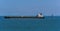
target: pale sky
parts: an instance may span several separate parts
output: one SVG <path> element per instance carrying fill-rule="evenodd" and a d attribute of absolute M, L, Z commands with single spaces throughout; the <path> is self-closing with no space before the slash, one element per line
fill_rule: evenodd
<path fill-rule="evenodd" d="M 18 15 L 16 16 L 23 15 L 32 15 L 30 16 L 34 15 L 33 16 L 38 14 L 39 12 L 43 13 L 44 16 L 51 16 L 49 15 L 54 14 L 56 16 L 60 16 L 60 0 L 0 0 L 0 14 L 1 16 L 10 15 L 14 16 Z"/>

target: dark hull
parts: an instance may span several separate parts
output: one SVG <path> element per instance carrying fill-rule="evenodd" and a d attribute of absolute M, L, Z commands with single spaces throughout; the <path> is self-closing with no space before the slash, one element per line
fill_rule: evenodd
<path fill-rule="evenodd" d="M 23 16 L 25 17 L 17 16 L 5 16 L 3 17 L 7 19 L 12 18 L 37 18 L 44 19 L 44 17 L 40 17 L 30 16 Z"/>

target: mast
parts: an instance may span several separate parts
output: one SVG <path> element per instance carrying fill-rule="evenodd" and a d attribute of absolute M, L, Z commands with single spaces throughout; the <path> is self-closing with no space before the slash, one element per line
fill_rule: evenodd
<path fill-rule="evenodd" d="M 53 14 L 50 16 L 55 16 Z"/>

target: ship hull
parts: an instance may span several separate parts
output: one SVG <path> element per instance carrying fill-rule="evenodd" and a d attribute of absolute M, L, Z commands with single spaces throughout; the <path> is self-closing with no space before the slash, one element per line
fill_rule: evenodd
<path fill-rule="evenodd" d="M 5 19 L 14 18 L 37 18 L 44 19 L 46 17 L 42 17 L 30 16 L 4 16 Z"/>

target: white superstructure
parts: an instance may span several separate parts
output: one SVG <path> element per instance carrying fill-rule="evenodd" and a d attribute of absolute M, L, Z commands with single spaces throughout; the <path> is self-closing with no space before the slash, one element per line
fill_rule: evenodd
<path fill-rule="evenodd" d="M 43 17 L 42 13 L 40 13 L 39 12 L 38 17 Z"/>

